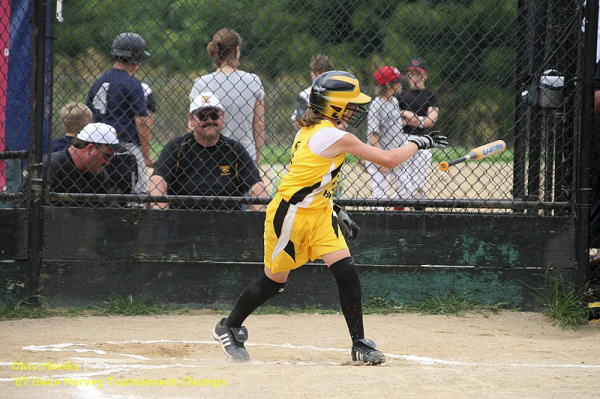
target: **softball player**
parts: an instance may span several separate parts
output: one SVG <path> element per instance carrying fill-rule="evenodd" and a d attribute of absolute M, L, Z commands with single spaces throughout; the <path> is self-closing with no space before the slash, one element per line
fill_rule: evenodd
<path fill-rule="evenodd" d="M 392 66 L 385 66 L 378 69 L 373 75 L 376 85 L 377 96 L 373 101 L 370 107 L 367 119 L 368 134 L 367 135 L 368 141 L 372 146 L 384 149 L 393 149 L 406 143 L 407 137 L 403 130 L 403 119 L 401 115 L 398 100 L 393 96 L 402 92 L 402 83 L 407 80 L 398 69 Z M 403 165 L 390 169 L 376 165 L 372 163 L 367 163 L 367 170 L 371 177 L 372 189 L 372 195 L 376 198 L 387 198 L 392 185 L 396 193 L 401 190 Z M 375 210 L 383 210 L 383 207 L 376 207 Z M 397 194 L 390 198 L 399 198 Z"/>
<path fill-rule="evenodd" d="M 332 188 L 348 153 L 386 167 L 392 168 L 405 161 L 420 150 L 435 147 L 443 148 L 448 144 L 444 136 L 422 136 L 399 148 L 385 150 L 365 144 L 352 134 L 342 130 L 348 125 L 357 126 L 366 115 L 371 98 L 360 92 L 358 79 L 346 71 L 329 71 L 316 78 L 311 89 L 309 108 L 298 122 L 301 128 L 294 139 L 289 173 L 284 177 L 277 194 L 267 208 L 264 238 L 264 276 L 244 290 L 229 316 L 219 321 L 212 332 L 214 338 L 221 343 L 222 348 L 227 356 L 238 361 L 249 361 L 249 355 L 244 346 L 249 333 L 242 323 L 257 307 L 283 291 L 290 271 L 301 266 L 309 260 L 323 259 L 333 274 L 337 284 L 342 310 L 352 339 L 351 360 L 369 364 L 380 364 L 386 362 L 383 354 L 377 350 L 374 342 L 365 338 L 362 313 L 362 294 L 360 280 L 343 235 L 339 230 L 338 224 L 346 228 L 353 223 L 340 208 L 333 209 Z M 350 241 L 356 239 L 356 226 L 348 235 Z"/>

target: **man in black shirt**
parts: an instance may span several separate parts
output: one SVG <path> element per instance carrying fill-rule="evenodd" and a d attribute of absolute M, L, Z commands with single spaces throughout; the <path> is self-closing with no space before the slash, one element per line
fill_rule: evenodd
<path fill-rule="evenodd" d="M 429 68 L 425 62 L 419 58 L 414 58 L 409 61 L 405 70 L 411 86 L 409 90 L 403 91 L 397 96 L 401 110 L 408 110 L 416 115 L 406 118 L 405 134 L 419 135 L 428 134 L 427 131 L 433 127 L 437 121 L 439 116 L 440 97 L 433 91 L 425 86 L 425 82 L 429 75 Z"/>
<path fill-rule="evenodd" d="M 414 58 L 409 61 L 405 70 L 410 86 L 409 90 L 405 90 L 396 95 L 404 124 L 403 130 L 409 140 L 415 136 L 421 136 L 428 134 L 438 120 L 440 99 L 436 93 L 425 86 L 425 82 L 429 75 L 429 68 L 422 58 Z M 402 171 L 399 176 L 400 184 L 397 193 L 400 198 L 415 199 L 425 198 L 427 189 L 427 178 L 431 167 L 432 157 L 432 150 L 422 150 L 402 165 Z M 418 205 L 415 209 L 422 209 Z"/>
<path fill-rule="evenodd" d="M 89 123 L 73 139 L 70 146 L 58 152 L 52 153 L 49 168 L 50 191 L 60 193 L 79 193 L 106 194 L 111 192 L 111 184 L 104 169 L 116 152 L 126 151 L 125 147 L 120 144 L 117 138 L 115 129 L 111 126 L 103 123 Z M 87 201 L 71 201 L 57 203 L 57 205 L 74 206 L 103 206 L 98 203 Z"/>
<path fill-rule="evenodd" d="M 253 198 L 267 195 L 257 167 L 244 147 L 235 140 L 221 136 L 220 132 L 224 126 L 224 109 L 219 100 L 213 93 L 204 92 L 195 98 L 190 105 L 189 124 L 192 132 L 171 141 L 164 147 L 156 164 L 149 186 L 151 195 L 169 195 L 188 196 L 192 195 L 215 196 L 243 196 L 248 191 Z M 149 206 L 153 209 L 168 209 L 170 204 L 156 203 Z M 251 209 L 256 210 L 263 209 L 262 205 L 252 205 Z M 196 209 L 211 208 L 196 205 Z M 190 206 L 182 205 L 177 208 L 188 208 Z"/>

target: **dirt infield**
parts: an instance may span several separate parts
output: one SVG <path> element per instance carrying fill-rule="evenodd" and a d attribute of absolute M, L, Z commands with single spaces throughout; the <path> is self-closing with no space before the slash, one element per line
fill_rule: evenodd
<path fill-rule="evenodd" d="M 350 362 L 348 337 L 342 315 L 255 315 L 248 318 L 250 363 L 240 364 L 227 360 L 211 336 L 211 329 L 221 316 L 200 311 L 185 315 L 138 317 L 89 317 L 7 321 L 0 323 L 4 345 L 1 353 L 0 398 L 194 398 L 198 397 L 249 398 L 290 398 L 397 397 L 420 398 L 598 398 L 600 324 L 594 323 L 577 331 L 561 330 L 539 314 L 507 311 L 486 317 L 472 314 L 464 317 L 424 316 L 414 314 L 370 315 L 365 318 L 367 337 L 374 339 L 387 357 L 388 364 L 378 367 L 355 366 Z M 53 370 L 59 363 L 68 370 Z"/>

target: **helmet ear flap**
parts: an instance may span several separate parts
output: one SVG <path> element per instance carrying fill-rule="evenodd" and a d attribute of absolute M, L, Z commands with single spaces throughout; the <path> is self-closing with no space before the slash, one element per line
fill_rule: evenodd
<path fill-rule="evenodd" d="M 331 116 L 336 122 L 338 124 L 340 124 L 342 119 L 340 116 L 341 114 L 343 118 L 343 111 L 341 107 L 330 104 L 330 106 L 335 112 L 332 113 Z"/>

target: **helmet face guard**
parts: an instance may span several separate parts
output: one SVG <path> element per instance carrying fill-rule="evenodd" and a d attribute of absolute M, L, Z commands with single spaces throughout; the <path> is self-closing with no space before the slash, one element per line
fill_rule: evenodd
<path fill-rule="evenodd" d="M 359 104 L 349 103 L 347 107 L 346 112 L 342 119 L 345 122 L 349 125 L 354 127 L 358 127 L 367 115 L 368 113 L 368 104 Z M 351 116 L 345 115 L 349 112 L 352 112 Z"/>
<path fill-rule="evenodd" d="M 345 122 L 354 127 L 358 126 L 367 114 L 367 107 L 371 100 L 370 97 L 360 92 L 359 81 L 351 74 L 344 71 L 331 71 L 320 75 L 315 80 L 311 88 L 310 101 L 309 105 L 313 110 L 318 112 L 325 117 L 334 121 L 338 124 Z"/>

